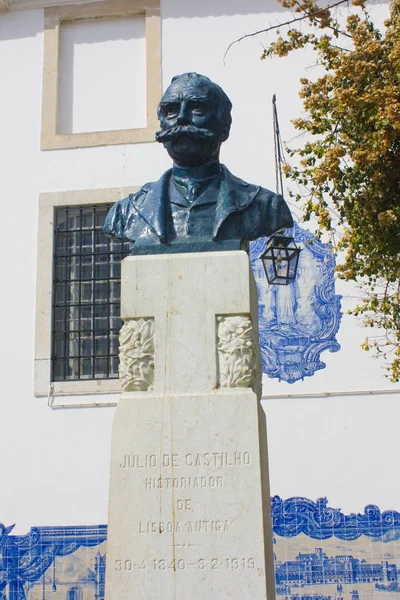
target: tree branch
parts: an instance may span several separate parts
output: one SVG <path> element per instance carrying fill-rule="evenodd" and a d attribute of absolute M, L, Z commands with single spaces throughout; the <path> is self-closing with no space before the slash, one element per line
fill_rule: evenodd
<path fill-rule="evenodd" d="M 272 30 L 289 25 L 293 23 L 301 21 L 310 18 L 314 17 L 319 14 L 326 11 L 331 9 L 339 5 L 346 3 L 348 4 L 349 0 L 339 0 L 332 4 L 318 10 L 293 19 L 288 21 L 259 30 L 249 34 L 245 34 L 237 39 L 230 43 L 224 55 L 223 59 L 224 63 L 227 55 L 233 45 L 240 42 L 245 39 L 250 37 L 254 37 L 263 33 L 266 33 Z"/>
<path fill-rule="evenodd" d="M 352 36 L 349 34 L 331 25 L 327 25 L 326 27 L 330 29 L 334 32 L 349 38 L 352 39 Z M 315 14 L 318 14 L 318 12 L 313 13 L 309 13 L 309 12 L 305 10 L 302 12 L 304 12 L 307 18 L 315 18 L 316 22 L 320 25 L 321 21 L 315 17 Z M 301 9 L 300 1 L 296 0 L 296 5 Z M 326 7 L 325 10 L 329 10 L 329 8 L 336 6 L 334 5 L 330 6 L 332 7 Z M 346 49 L 340 48 L 341 50 L 345 50 Z"/>

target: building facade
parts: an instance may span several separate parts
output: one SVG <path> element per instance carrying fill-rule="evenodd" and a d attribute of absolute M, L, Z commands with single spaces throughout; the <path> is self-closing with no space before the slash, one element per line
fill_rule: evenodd
<path fill-rule="evenodd" d="M 95 2 L 60 0 L 0 0 L 0 143 L 3 220 L 1 248 L 3 282 L 1 300 L 3 320 L 0 350 L 2 491 L 0 505 L 0 594 L 13 600 L 27 597 L 78 600 L 103 599 L 111 428 L 118 396 L 119 264 L 130 248 L 102 236 L 102 226 L 108 206 L 158 177 L 171 165 L 165 150 L 153 140 L 157 127 L 156 108 L 161 94 L 174 75 L 190 70 L 205 74 L 223 87 L 233 102 L 233 122 L 230 139 L 222 146 L 222 161 L 236 176 L 275 190 L 271 97 L 277 95 L 282 138 L 290 144 L 296 134 L 290 120 L 302 113 L 299 78 L 313 72 L 314 57 L 305 51 L 284 59 L 259 60 L 263 47 L 274 37 L 255 36 L 233 45 L 225 57 L 229 44 L 243 35 L 289 19 L 290 13 L 274 0 L 147 0 L 99 0 Z M 296 222 L 293 233 L 303 250 L 296 284 L 279 290 L 268 287 L 257 258 L 266 241 L 254 242 L 249 253 L 259 290 L 260 340 L 263 363 L 263 406 L 267 414 L 271 493 L 280 497 L 281 505 L 273 501 L 277 584 L 288 596 L 300 593 L 352 598 L 355 590 L 375 597 L 393 592 L 400 566 L 395 544 L 399 534 L 400 484 L 394 473 L 400 442 L 398 434 L 399 386 L 384 378 L 383 364 L 359 348 L 367 333 L 348 312 L 359 292 L 352 284 L 334 281 L 335 259 L 328 240 L 317 242 L 298 207 L 290 205 Z M 377 1 L 370 9 L 375 20 L 383 24 L 389 6 Z M 70 547 L 64 544 L 68 530 L 73 538 Z"/>

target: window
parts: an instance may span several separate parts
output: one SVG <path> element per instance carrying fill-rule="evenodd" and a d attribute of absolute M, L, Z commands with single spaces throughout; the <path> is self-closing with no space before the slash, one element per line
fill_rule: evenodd
<path fill-rule="evenodd" d="M 126 188 L 109 188 L 46 193 L 40 194 L 38 226 L 35 353 L 35 375 L 34 396 L 85 396 L 84 404 L 107 404 L 106 400 L 96 398 L 96 394 L 117 394 L 122 390 L 117 375 L 117 332 L 120 326 L 119 315 L 119 277 L 120 261 L 129 251 L 129 244 L 110 239 L 103 234 L 102 227 L 109 206 L 140 188 L 131 186 Z M 54 401 L 54 405 L 64 405 L 64 401 Z"/>
<path fill-rule="evenodd" d="M 46 150 L 147 142 L 154 141 L 154 135 L 158 128 L 157 108 L 161 93 L 161 29 L 159 0 L 108 0 L 45 8 L 43 72 L 41 149 Z M 73 108 L 74 86 L 87 83 L 81 72 L 88 60 L 92 60 L 95 51 L 97 55 L 97 62 L 106 78 L 108 70 L 106 62 L 114 57 L 115 71 L 127 70 L 135 78 L 120 92 L 132 97 L 132 105 L 143 108 L 143 122 L 137 122 L 137 118 L 120 121 L 120 115 L 113 116 L 110 122 L 107 118 L 106 130 L 99 130 L 93 119 L 98 111 L 98 106 L 92 114 L 83 107 L 85 118 L 80 120 L 78 106 L 76 115 L 78 131 L 72 125 L 70 112 Z M 108 53 L 104 44 L 99 41 L 105 33 L 106 21 L 119 20 L 121 25 L 120 38 L 124 37 L 124 18 L 142 21 L 145 34 L 142 45 L 134 30 L 127 51 L 122 58 L 124 65 L 120 65 L 113 52 L 119 53 L 119 44 Z M 76 24 L 89 35 L 84 44 L 74 50 L 62 34 L 64 27 L 64 34 Z M 120 74 L 112 72 L 107 84 L 113 87 Z M 89 47 L 93 35 L 99 39 L 93 48 Z M 76 80 L 64 87 L 70 75 Z M 112 43 L 112 34 L 110 30 L 106 41 Z M 107 108 L 106 97 L 99 102 Z M 133 98 L 132 90 L 142 97 Z M 81 51 L 84 51 L 84 60 L 81 64 Z M 94 91 L 89 89 L 89 100 Z M 96 86 L 105 84 L 97 81 Z M 143 85 L 138 84 L 143 78 Z M 113 24 L 118 28 L 118 23 Z"/>
<path fill-rule="evenodd" d="M 67 600 L 82 600 L 83 596 L 81 587 L 79 586 L 70 587 L 67 593 Z"/>
<path fill-rule="evenodd" d="M 55 237 L 53 306 L 52 381 L 61 381 L 118 378 L 118 334 L 122 323 L 119 317 L 120 311 L 120 262 L 130 251 L 129 243 L 111 239 L 103 233 L 104 220 L 111 205 L 58 208 L 55 214 Z"/>

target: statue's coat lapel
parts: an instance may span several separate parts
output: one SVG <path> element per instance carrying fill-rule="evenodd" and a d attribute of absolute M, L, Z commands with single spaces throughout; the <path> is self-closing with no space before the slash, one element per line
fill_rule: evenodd
<path fill-rule="evenodd" d="M 133 203 L 133 207 L 137 212 L 147 223 L 162 242 L 166 242 L 167 238 L 168 194 L 168 186 L 172 170 L 170 169 L 164 173 L 162 177 L 157 182 L 145 185 L 142 189 L 143 194 L 136 203 Z"/>
<path fill-rule="evenodd" d="M 240 179 L 233 176 L 224 165 L 221 165 L 222 178 L 219 190 L 213 234 L 214 239 L 215 239 L 222 224 L 232 212 L 240 212 L 249 206 L 260 191 L 260 187 L 245 183 Z"/>

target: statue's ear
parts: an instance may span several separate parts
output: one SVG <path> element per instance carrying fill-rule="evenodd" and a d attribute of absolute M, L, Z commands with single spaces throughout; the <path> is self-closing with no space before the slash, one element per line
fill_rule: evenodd
<path fill-rule="evenodd" d="M 226 128 L 221 129 L 220 134 L 220 138 L 221 142 L 225 142 L 228 139 L 230 131 L 229 128 L 225 127 Z"/>

